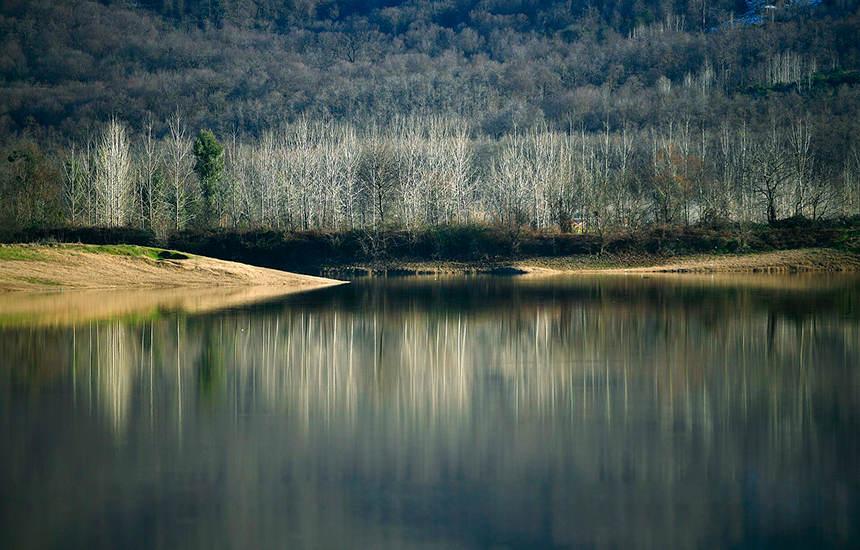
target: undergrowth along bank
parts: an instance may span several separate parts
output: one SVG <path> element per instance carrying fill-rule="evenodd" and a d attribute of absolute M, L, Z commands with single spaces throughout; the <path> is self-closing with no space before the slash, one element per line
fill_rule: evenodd
<path fill-rule="evenodd" d="M 618 229 L 580 234 L 536 231 L 526 228 L 505 228 L 475 225 L 455 225 L 424 228 L 410 231 L 398 229 L 364 230 L 332 232 L 315 231 L 295 232 L 244 229 L 190 230 L 173 233 L 161 239 L 146 231 L 126 228 L 71 228 L 34 230 L 6 236 L 7 242 L 78 242 L 93 245 L 130 245 L 165 248 L 199 255 L 302 273 L 315 274 L 367 264 L 386 265 L 393 269 L 402 263 L 427 262 L 459 262 L 473 267 L 492 266 L 523 259 L 580 256 L 592 259 L 603 257 L 635 263 L 643 258 L 671 258 L 680 256 L 733 254 L 805 248 L 830 248 L 860 252 L 860 222 L 859 218 L 815 221 L 800 218 L 780 221 L 771 225 L 731 224 L 716 226 L 654 226 L 638 229 Z"/>

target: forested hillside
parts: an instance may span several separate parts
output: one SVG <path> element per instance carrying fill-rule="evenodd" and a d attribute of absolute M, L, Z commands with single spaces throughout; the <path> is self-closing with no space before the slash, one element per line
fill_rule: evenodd
<path fill-rule="evenodd" d="M 461 0 L 440 1 L 190 0 L 123 2 L 2 0 L 0 4 L 0 126 L 3 138 L 1 223 L 5 229 L 67 225 L 136 226 L 162 234 L 192 226 L 332 230 L 472 223 L 569 231 L 600 231 L 605 227 L 777 220 L 794 216 L 814 218 L 860 215 L 860 3 L 853 0 L 765 3 L 728 0 L 642 0 L 621 2 Z"/>

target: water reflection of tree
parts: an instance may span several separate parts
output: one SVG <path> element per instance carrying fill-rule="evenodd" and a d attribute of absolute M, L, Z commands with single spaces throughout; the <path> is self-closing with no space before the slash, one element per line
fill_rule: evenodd
<path fill-rule="evenodd" d="M 213 401 L 223 395 L 226 375 L 226 365 L 222 350 L 223 332 L 216 335 L 208 331 L 201 336 L 201 352 L 195 364 L 197 385 L 201 399 Z"/>
<path fill-rule="evenodd" d="M 361 527 L 360 509 L 386 510 L 407 522 L 411 497 L 396 492 L 396 506 L 341 492 L 342 486 L 405 487 L 428 508 L 440 504 L 432 488 L 455 482 L 480 491 L 480 500 L 467 490 L 445 506 L 509 540 L 525 540 L 539 522 L 550 522 L 554 545 L 630 546 L 647 539 L 655 546 L 703 546 L 731 530 L 742 533 L 749 502 L 765 500 L 771 505 L 756 520 L 777 526 L 789 516 L 783 503 L 816 494 L 816 480 L 858 480 L 857 438 L 844 437 L 860 424 L 857 399 L 860 335 L 857 320 L 783 299 L 768 309 L 756 294 L 732 289 L 728 304 L 716 304 L 700 291 L 634 293 L 619 287 L 588 288 L 573 294 L 520 293 L 504 306 L 458 307 L 436 293 L 443 307 L 433 308 L 423 298 L 393 302 L 365 296 L 358 307 L 287 305 L 213 316 L 173 318 L 142 325 L 103 324 L 29 336 L 23 332 L 4 332 L 0 345 L 22 357 L 38 343 L 61 368 L 48 368 L 29 355 L 28 372 L 58 372 L 76 385 L 77 406 L 103 411 L 117 436 L 182 441 L 188 452 L 174 474 L 199 498 L 241 503 L 222 531 L 259 533 L 278 523 L 277 510 L 295 510 L 288 528 L 312 534 L 318 526 L 338 524 L 327 536 L 333 541 Z M 287 483 L 291 501 L 267 510 L 254 505 L 260 492 Z M 836 525 L 857 507 L 853 496 L 846 507 L 824 510 Z M 195 414 L 204 400 L 214 412 L 210 417 Z M 833 541 L 857 532 L 832 531 Z M 822 300 L 838 311 L 837 298 Z M 619 520 L 606 532 L 608 515 Z M 834 501 L 821 493 L 822 507 Z M 203 510 L 218 517 L 217 507 Z M 524 501 L 537 507 L 523 511 Z"/>
<path fill-rule="evenodd" d="M 237 399 L 253 396 L 255 405 L 317 413 L 326 418 L 355 416 L 358 395 L 377 406 L 392 404 L 421 418 L 443 423 L 466 414 L 488 391 L 505 398 L 520 417 L 552 415 L 568 405 L 593 416 L 590 403 L 602 402 L 607 422 L 612 422 L 612 404 L 622 393 L 629 408 L 631 387 L 652 386 L 653 407 L 667 425 L 713 422 L 715 405 L 723 422 L 766 420 L 782 431 L 798 432 L 814 426 L 813 413 L 827 419 L 846 413 L 856 422 L 854 407 L 832 408 L 850 404 L 852 395 L 830 399 L 834 378 L 852 378 L 852 373 L 836 367 L 858 358 L 856 326 L 811 319 L 793 319 L 768 312 L 745 315 L 719 328 L 691 311 L 605 301 L 586 304 L 565 303 L 477 317 L 449 312 L 428 315 L 425 311 L 370 311 L 360 314 L 298 310 L 276 315 L 219 319 L 216 327 L 201 319 L 182 327 L 188 338 L 180 350 L 163 326 L 154 337 L 163 345 L 155 365 L 182 364 L 195 367 L 193 387 L 209 397 L 224 391 L 228 369 L 233 383 L 245 387 Z M 76 364 L 89 366 L 98 387 L 102 406 L 115 424 L 121 422 L 129 406 L 132 380 L 153 351 L 143 328 L 112 324 L 92 326 L 78 338 Z M 852 388 L 850 379 L 836 388 Z"/>

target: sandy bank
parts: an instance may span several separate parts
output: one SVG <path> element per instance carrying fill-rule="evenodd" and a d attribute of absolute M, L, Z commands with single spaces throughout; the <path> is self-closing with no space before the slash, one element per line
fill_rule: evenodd
<path fill-rule="evenodd" d="M 349 265 L 327 270 L 326 273 L 335 276 L 343 275 L 470 274 L 488 273 L 509 274 L 598 273 L 638 272 L 645 273 L 756 273 L 824 272 L 860 272 L 860 253 L 826 248 L 811 248 L 791 250 L 744 254 L 700 255 L 667 257 L 651 255 L 629 256 L 593 255 L 523 258 L 506 261 L 457 262 L 399 261 Z"/>
<path fill-rule="evenodd" d="M 255 286 L 279 287 L 297 291 L 338 284 L 342 282 L 331 279 L 301 275 L 238 263 L 144 247 L 123 246 L 58 245 L 54 246 L 27 245 L 0 245 L 0 291 L 114 289 L 199 288 L 204 287 Z"/>
<path fill-rule="evenodd" d="M 731 255 L 675 258 L 650 266 L 632 266 L 615 268 L 601 271 L 652 273 L 778 273 L 801 272 L 847 272 L 860 271 L 860 254 L 852 252 L 830 249 L 801 249 L 740 255 Z"/>

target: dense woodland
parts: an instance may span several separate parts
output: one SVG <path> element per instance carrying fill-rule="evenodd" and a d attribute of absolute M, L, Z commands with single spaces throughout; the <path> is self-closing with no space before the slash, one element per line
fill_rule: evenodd
<path fill-rule="evenodd" d="M 450 224 L 574 232 L 664 224 L 771 222 L 798 216 L 812 219 L 860 216 L 860 1 L 762 3 L 715 0 L 586 3 L 577 1 L 390 1 L 240 0 L 111 2 L 2 0 L 0 4 L 0 194 L 0 224 L 6 230 L 69 226 L 137 227 L 162 236 L 188 228 L 236 228 L 338 231 L 372 228 L 416 229 Z"/>

